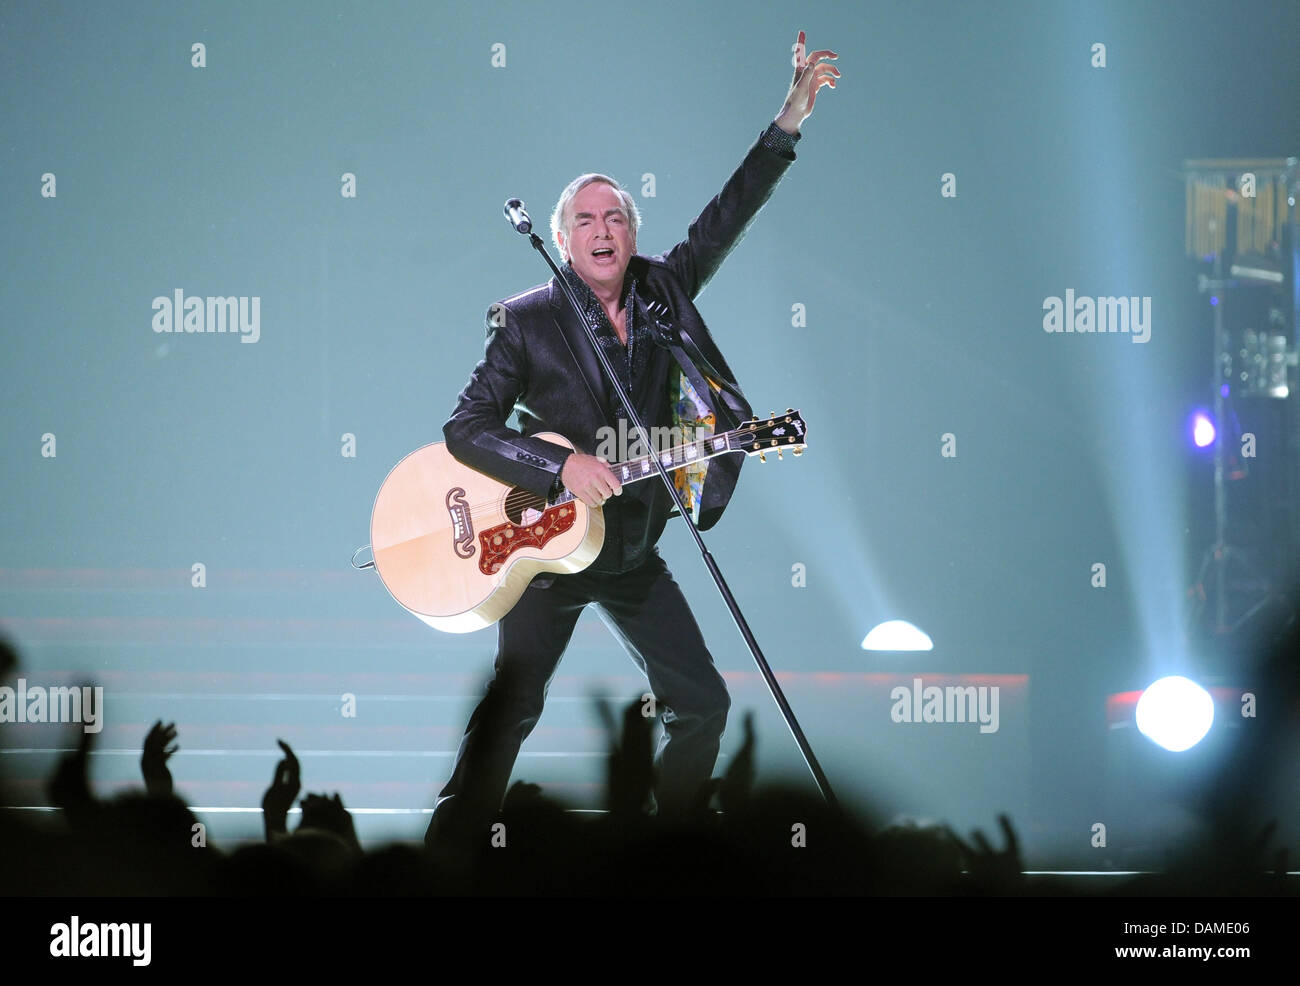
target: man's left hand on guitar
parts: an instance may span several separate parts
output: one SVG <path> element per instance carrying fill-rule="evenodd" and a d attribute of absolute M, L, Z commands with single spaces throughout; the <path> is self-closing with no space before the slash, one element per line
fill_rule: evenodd
<path fill-rule="evenodd" d="M 588 507 L 600 507 L 611 495 L 621 495 L 622 485 L 606 462 L 596 457 L 573 451 L 567 458 L 561 471 L 561 483 Z"/>

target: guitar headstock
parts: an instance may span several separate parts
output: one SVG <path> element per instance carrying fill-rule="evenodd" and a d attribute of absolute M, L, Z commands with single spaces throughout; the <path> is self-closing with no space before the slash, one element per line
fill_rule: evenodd
<path fill-rule="evenodd" d="M 799 411 L 790 408 L 783 414 L 772 413 L 766 420 L 755 417 L 744 423 L 736 430 L 730 433 L 732 437 L 731 447 L 745 452 L 749 455 L 758 455 L 761 462 L 766 462 L 766 454 L 776 451 L 779 459 L 783 451 L 790 450 L 796 455 L 800 455 L 806 447 L 806 425 Z"/>

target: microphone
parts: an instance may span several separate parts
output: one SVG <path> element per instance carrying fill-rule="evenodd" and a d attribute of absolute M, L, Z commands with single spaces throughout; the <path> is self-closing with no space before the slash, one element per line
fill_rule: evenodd
<path fill-rule="evenodd" d="M 503 211 L 508 221 L 517 232 L 524 234 L 530 233 L 532 229 L 531 221 L 524 208 L 524 204 L 519 198 L 512 198 L 506 201 Z"/>

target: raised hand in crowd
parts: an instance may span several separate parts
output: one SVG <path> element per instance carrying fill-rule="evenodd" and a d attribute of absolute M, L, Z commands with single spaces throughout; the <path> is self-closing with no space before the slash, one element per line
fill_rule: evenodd
<path fill-rule="evenodd" d="M 746 711 L 743 721 L 744 738 L 741 748 L 732 759 L 725 774 L 719 793 L 723 811 L 727 813 L 736 813 L 742 811 L 749 802 L 755 778 L 755 749 L 756 743 L 753 711 Z"/>
<path fill-rule="evenodd" d="M 653 760 L 653 719 L 646 715 L 643 700 L 637 699 L 625 707 L 621 732 L 617 741 L 613 740 L 611 727 L 611 749 L 608 764 L 608 805 L 610 813 L 619 817 L 645 816 L 655 779 Z M 609 723 L 612 728 L 612 716 Z"/>
<path fill-rule="evenodd" d="M 996 851 L 980 830 L 973 831 L 971 838 L 974 846 L 962 840 L 949 828 L 945 828 L 947 834 L 959 847 L 977 893 L 999 895 L 1020 893 L 1023 885 L 1023 863 L 1020 856 L 1018 839 L 1009 817 L 1005 814 L 997 816 L 1005 838 L 1005 848 Z"/>
<path fill-rule="evenodd" d="M 78 727 L 78 748 L 62 757 L 48 786 L 48 794 L 54 806 L 62 809 L 70 826 L 79 827 L 91 822 L 97 802 L 90 789 L 88 772 L 90 755 L 97 734 Z"/>
<path fill-rule="evenodd" d="M 177 730 L 174 722 L 166 726 L 159 720 L 154 724 L 145 738 L 141 760 L 141 768 L 148 793 L 152 796 L 161 797 L 170 796 L 173 792 L 173 778 L 167 764 L 168 759 L 180 748 L 172 742 L 177 738 Z"/>
<path fill-rule="evenodd" d="M 268 842 L 287 834 L 287 814 L 301 789 L 299 761 L 288 744 L 281 740 L 276 741 L 286 755 L 277 763 L 271 784 L 265 793 L 262 803 L 265 833 Z"/>
<path fill-rule="evenodd" d="M 320 829 L 337 835 L 356 851 L 362 851 L 356 833 L 352 817 L 343 804 L 340 795 L 335 793 L 332 798 L 324 795 L 310 794 L 303 798 L 301 805 L 302 815 L 298 830 L 309 829 Z"/>

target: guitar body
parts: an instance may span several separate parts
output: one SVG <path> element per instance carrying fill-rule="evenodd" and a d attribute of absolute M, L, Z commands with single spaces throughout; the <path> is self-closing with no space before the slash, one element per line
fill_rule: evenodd
<path fill-rule="evenodd" d="M 542 573 L 571 574 L 584 570 L 596 559 L 604 543 L 605 525 L 601 509 L 588 507 L 566 490 L 550 502 L 522 488 L 509 486 L 457 461 L 441 442 L 412 451 L 393 468 L 379 490 L 370 519 L 373 567 L 394 599 L 404 608 L 435 629 L 458 633 L 472 632 L 497 622 L 515 605 L 533 578 Z M 670 472 L 727 453 L 743 453 L 764 462 L 787 451 L 798 457 L 806 449 L 806 426 L 799 411 L 789 407 L 783 415 L 773 412 L 765 422 L 755 416 L 737 428 L 608 464 L 622 485 L 660 478 L 659 466 Z M 573 450 L 573 442 L 549 431 L 535 436 Z"/>
<path fill-rule="evenodd" d="M 392 596 L 400 605 L 435 629 L 464 634 L 498 622 L 516 603 L 534 577 L 542 573 L 572 574 L 587 568 L 598 555 L 604 541 L 604 521 L 600 508 L 589 508 L 576 498 L 548 507 L 542 499 L 521 488 L 506 485 L 457 461 L 441 442 L 412 451 L 391 470 L 378 493 L 371 516 L 371 541 L 375 569 Z M 572 449 L 572 443 L 554 432 L 535 436 Z"/>

